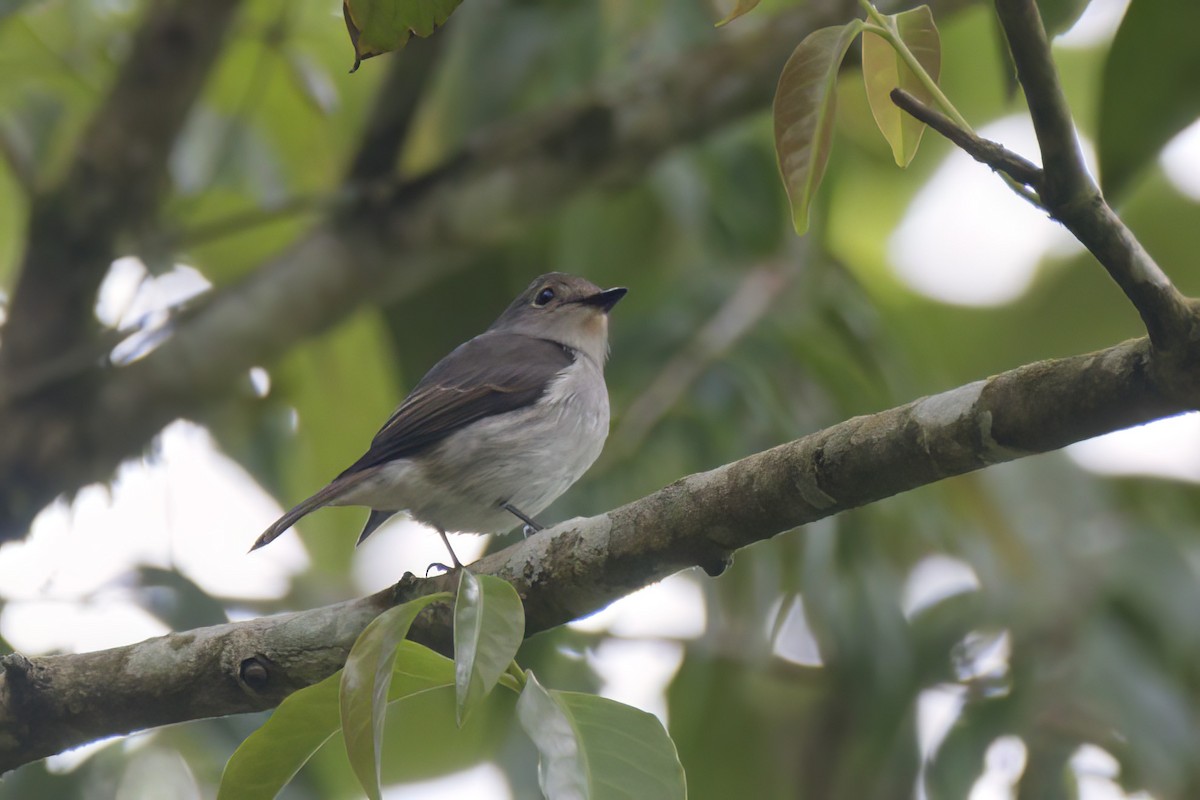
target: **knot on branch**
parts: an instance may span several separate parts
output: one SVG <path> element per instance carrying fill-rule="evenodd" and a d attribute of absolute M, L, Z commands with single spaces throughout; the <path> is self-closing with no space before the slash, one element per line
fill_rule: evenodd
<path fill-rule="evenodd" d="M 272 663 L 264 656 L 256 655 L 245 659 L 239 664 L 238 678 L 239 682 L 248 689 L 255 693 L 261 694 L 267 690 L 271 682 Z"/>
<path fill-rule="evenodd" d="M 719 576 L 732 565 L 734 560 L 732 552 L 721 552 L 706 555 L 698 561 L 698 566 L 709 576 L 714 578 Z"/>
<path fill-rule="evenodd" d="M 42 718 L 44 701 L 40 696 L 32 674 L 35 666 L 31 660 L 18 653 L 11 653 L 0 658 L 0 715 L 5 721 L 3 726 L 9 735 L 21 740 L 28 737 L 32 721 Z"/>
<path fill-rule="evenodd" d="M 16 652 L 0 657 L 0 671 L 2 671 L 7 682 L 9 691 L 12 692 L 17 688 L 27 683 L 34 664 L 26 657 Z"/>

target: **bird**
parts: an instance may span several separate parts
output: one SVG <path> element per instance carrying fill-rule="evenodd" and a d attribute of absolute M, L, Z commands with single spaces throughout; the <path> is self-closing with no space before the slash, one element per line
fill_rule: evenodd
<path fill-rule="evenodd" d="M 535 278 L 485 331 L 455 348 L 426 373 L 378 431 L 366 452 L 319 491 L 287 511 L 258 537 L 250 552 L 267 545 L 309 513 L 326 506 L 365 506 L 371 510 L 357 542 L 361 543 L 395 513 L 403 512 L 438 531 L 455 568 L 462 567 L 446 532 L 501 533 L 523 523 L 533 531 L 541 528 L 534 518 L 579 479 L 599 456 L 608 433 L 610 413 L 604 368 L 609 353 L 608 314 L 628 290 L 624 287 L 604 289 L 581 277 L 555 271 Z"/>

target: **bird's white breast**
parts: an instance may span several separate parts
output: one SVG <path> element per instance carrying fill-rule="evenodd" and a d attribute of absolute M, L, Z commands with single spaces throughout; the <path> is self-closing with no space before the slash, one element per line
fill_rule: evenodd
<path fill-rule="evenodd" d="M 540 513 L 581 477 L 599 456 L 608 433 L 610 409 L 601 367 L 586 354 L 578 354 L 575 361 L 553 378 L 541 398 L 532 406 L 482 419 L 449 436 L 436 447 L 416 458 L 394 461 L 379 472 L 369 489 L 372 508 L 407 509 L 415 519 L 452 531 L 485 533 L 507 531 L 520 522 L 499 506 L 506 501 L 530 517 Z"/>

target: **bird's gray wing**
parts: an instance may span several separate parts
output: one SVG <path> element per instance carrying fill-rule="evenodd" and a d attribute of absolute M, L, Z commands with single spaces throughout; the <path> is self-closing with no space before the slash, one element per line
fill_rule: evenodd
<path fill-rule="evenodd" d="M 516 334 L 487 332 L 461 345 L 434 366 L 422 379 L 375 436 L 367 452 L 339 475 L 339 479 L 390 461 L 418 454 L 470 423 L 486 417 L 516 410 L 534 403 L 542 396 L 551 380 L 575 359 L 571 350 L 551 341 Z"/>
<path fill-rule="evenodd" d="M 572 363 L 575 353 L 554 342 L 515 334 L 487 332 L 467 342 L 436 364 L 422 379 L 375 436 L 367 452 L 320 491 L 288 511 L 258 538 L 251 550 L 265 546 L 305 515 L 335 501 L 360 481 L 368 480 L 376 467 L 393 460 L 417 454 L 473 421 L 518 409 L 536 402 L 556 374 Z M 360 536 L 360 542 L 394 512 L 374 510 Z"/>

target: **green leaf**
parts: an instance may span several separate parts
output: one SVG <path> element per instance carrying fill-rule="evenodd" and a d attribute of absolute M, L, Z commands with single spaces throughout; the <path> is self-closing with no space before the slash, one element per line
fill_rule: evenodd
<path fill-rule="evenodd" d="M 339 695 L 341 671 L 320 682 L 297 691 L 285 698 L 269 719 L 240 745 L 226 764 L 218 791 L 218 800 L 268 800 L 275 797 L 317 750 L 340 730 Z M 400 644 L 388 698 L 390 702 L 429 690 L 453 684 L 453 664 L 449 659 L 416 643 L 405 641 Z"/>
<path fill-rule="evenodd" d="M 356 641 L 347 658 L 340 681 L 341 719 L 347 753 L 352 767 L 366 794 L 373 800 L 380 800 L 380 769 L 383 727 L 391 680 L 399 644 L 404 640 L 413 621 L 424 608 L 433 602 L 448 599 L 448 593 L 438 593 L 413 600 L 384 612 L 369 624 Z"/>
<path fill-rule="evenodd" d="M 1195 27 L 1182 19 L 1178 3 L 1142 2 L 1131 3 L 1112 44 L 1104 67 L 1100 103 L 1098 139 L 1099 165 L 1103 191 L 1111 198 L 1118 196 L 1169 140 L 1200 115 L 1200 49 L 1197 45 Z"/>
<path fill-rule="evenodd" d="M 539 783 L 547 799 L 578 798 L 589 800 L 641 797 L 669 800 L 686 797 L 686 779 L 673 743 L 656 716 L 596 695 L 543 689 L 531 672 L 526 672 L 527 683 L 518 701 L 517 710 L 520 723 L 539 751 Z"/>
<path fill-rule="evenodd" d="M 456 718 L 460 727 L 470 713 L 491 691 L 514 658 L 524 638 L 525 622 L 522 601 L 514 588 L 507 581 L 488 575 L 476 576 L 464 568 L 461 573 L 455 612 L 454 632 L 456 679 Z"/>
<path fill-rule="evenodd" d="M 267 721 L 244 740 L 225 765 L 216 800 L 255 800 L 275 797 L 309 759 L 338 729 L 338 691 L 340 672 L 318 683 L 300 690 L 286 697 Z"/>
<path fill-rule="evenodd" d="M 785 65 L 777 87 L 773 109 L 776 152 L 792 210 L 794 228 L 799 235 L 807 231 L 810 204 L 823 175 L 831 147 L 836 100 L 836 78 L 847 49 L 863 27 L 861 20 L 855 19 L 844 25 L 824 28 L 811 33 L 797 46 Z"/>
<path fill-rule="evenodd" d="M 862 47 L 863 73 L 868 101 L 877 126 L 892 148 L 894 159 L 899 166 L 906 167 L 914 157 L 926 125 L 901 110 L 890 100 L 890 92 L 897 87 L 905 90 L 927 105 L 933 105 L 935 101 L 931 92 L 886 39 L 869 31 L 864 31 Z M 940 38 L 929 7 L 924 5 L 887 17 L 896 33 L 935 83 L 939 78 L 941 58 Z"/>
<path fill-rule="evenodd" d="M 344 0 L 343 7 L 345 21 L 356 56 L 351 72 L 356 71 L 364 59 L 403 48 L 412 34 L 425 38 L 431 35 L 435 29 L 443 24 L 462 0 Z"/>
<path fill-rule="evenodd" d="M 715 27 L 721 27 L 753 10 L 759 4 L 760 0 L 737 0 L 735 7 L 730 12 L 728 15 L 716 23 Z"/>

